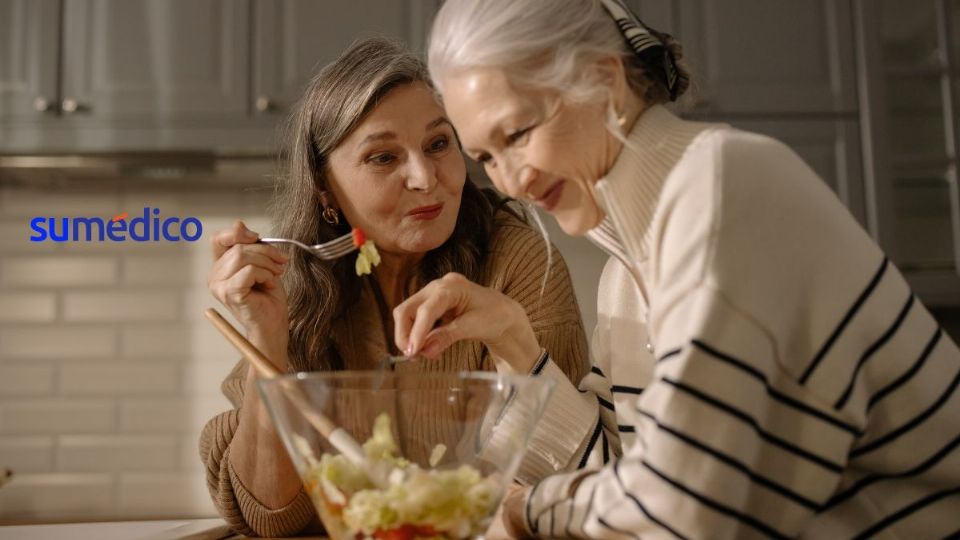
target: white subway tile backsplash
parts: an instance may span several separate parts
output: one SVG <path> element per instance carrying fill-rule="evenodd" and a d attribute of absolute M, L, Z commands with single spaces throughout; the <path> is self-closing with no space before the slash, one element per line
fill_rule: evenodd
<path fill-rule="evenodd" d="M 148 285 L 152 286 L 165 285 L 185 285 L 206 286 L 206 274 L 201 272 L 194 272 L 190 264 L 191 258 L 185 254 L 165 257 L 147 256 L 128 256 L 123 259 L 123 283 L 133 285 Z"/>
<path fill-rule="evenodd" d="M 120 256 L 134 254 L 142 254 L 156 256 L 162 255 L 179 256 L 188 249 L 187 242 L 147 241 L 133 241 L 129 239 L 122 241 L 116 241 L 68 242 L 62 243 L 60 249 L 66 254 L 82 256 Z"/>
<path fill-rule="evenodd" d="M 241 219 L 247 224 L 265 221 L 261 217 L 272 193 L 269 189 L 265 190 L 244 189 L 243 191 L 235 190 L 227 196 L 220 190 L 212 190 L 196 191 L 180 199 L 179 215 L 188 216 L 205 216 L 203 223 L 205 236 L 209 233 L 222 229 L 225 222 L 229 226 L 235 219 Z"/>
<path fill-rule="evenodd" d="M 189 347 L 189 357 L 196 362 L 211 362 L 215 363 L 232 362 L 240 358 L 236 349 L 204 318 L 192 322 L 186 345 Z M 236 327 L 241 333 L 245 333 L 244 328 L 240 326 L 224 307 L 220 306 L 216 310 Z"/>
<path fill-rule="evenodd" d="M 203 317 L 203 310 L 210 305 L 235 322 L 206 290 L 206 277 L 212 263 L 209 239 L 218 230 L 228 228 L 237 217 L 262 234 L 271 232 L 263 210 L 270 194 L 220 190 L 84 189 L 41 190 L 0 187 L 0 465 L 14 468 L 15 480 L 0 490 L 0 519 L 52 519 L 214 515 L 197 449 L 200 430 L 215 415 L 231 407 L 220 391 L 220 383 L 239 357 L 236 352 Z M 164 215 L 198 216 L 205 232 L 198 242 L 30 242 L 32 216 L 96 216 L 107 218 L 125 211 L 136 218 L 145 206 L 160 208 Z"/>
<path fill-rule="evenodd" d="M 235 358 L 214 362 L 195 362 L 185 365 L 183 371 L 183 392 L 188 395 L 211 395 L 212 390 L 219 395 L 221 383 L 235 365 Z"/>
<path fill-rule="evenodd" d="M 22 325 L 14 326 L 0 327 L 0 359 L 52 359 L 61 360 L 79 358 L 102 358 L 116 354 L 118 338 L 114 327 L 98 325 L 80 325 L 76 326 L 56 325 Z"/>
<path fill-rule="evenodd" d="M 5 365 L 0 363 L 0 396 L 7 398 L 17 396 L 40 396 L 53 394 L 55 389 L 55 370 L 53 366 L 49 365 L 12 364 Z"/>
<path fill-rule="evenodd" d="M 165 191 L 134 189 L 121 194 L 121 206 L 132 215 L 141 214 L 144 207 L 156 208 L 160 209 L 163 216 L 181 215 L 179 200 L 182 197 L 176 193 Z"/>
<path fill-rule="evenodd" d="M 193 330 L 191 326 L 175 323 L 150 323 L 128 325 L 121 329 L 121 355 L 130 358 L 170 358 L 181 359 L 189 355 L 191 336 Z"/>
<path fill-rule="evenodd" d="M 199 322 L 204 322 L 208 325 L 204 313 L 207 308 L 214 307 L 225 317 L 231 317 L 229 310 L 225 307 L 205 288 L 194 287 L 183 291 L 183 319 L 192 323 Z M 238 329 L 242 331 L 242 327 L 235 325 L 235 319 L 228 318 Z"/>
<path fill-rule="evenodd" d="M 114 508 L 115 489 L 113 477 L 107 474 L 25 474 L 16 476 L 0 490 L 0 518 L 28 519 L 33 518 L 63 518 L 72 517 L 88 519 L 115 513 Z"/>
<path fill-rule="evenodd" d="M 58 470 L 65 472 L 155 471 L 166 471 L 176 469 L 178 462 L 179 439 L 175 436 L 145 435 L 69 435 L 60 437 L 57 452 Z"/>
<path fill-rule="evenodd" d="M 199 433 L 188 436 L 182 437 L 180 443 L 180 469 L 194 474 L 198 474 L 205 478 L 205 469 L 206 465 L 201 459 L 199 452 Z"/>
<path fill-rule="evenodd" d="M 148 320 L 165 321 L 175 320 L 178 316 L 180 301 L 174 291 L 145 291 L 141 292 L 123 291 L 112 291 L 108 292 L 69 292 L 64 294 L 63 299 L 64 318 L 69 321 L 144 321 Z"/>
<path fill-rule="evenodd" d="M 116 423 L 116 407 L 111 399 L 58 399 L 54 400 L 25 399 L 0 403 L 0 434 L 48 434 L 52 435 L 76 433 L 102 433 L 114 430 Z"/>
<path fill-rule="evenodd" d="M 54 470 L 54 436 L 5 436 L 0 439 L 0 468 L 8 467 L 17 474 L 36 472 L 48 472 Z"/>
<path fill-rule="evenodd" d="M 101 395 L 114 396 L 125 395 L 176 394 L 179 385 L 180 365 L 168 363 L 130 363 L 112 362 L 110 363 L 95 363 L 69 364 L 62 367 L 60 375 L 60 392 L 65 395 Z"/>
<path fill-rule="evenodd" d="M 120 405 L 120 430 L 126 433 L 199 433 L 208 420 L 217 414 L 232 407 L 225 397 L 215 395 L 210 397 L 196 396 L 181 396 L 158 398 L 125 398 Z"/>
<path fill-rule="evenodd" d="M 61 256 L 38 256 L 24 257 L 6 257 L 0 264 L 0 284 L 11 287 L 15 286 L 32 287 L 47 287 L 112 285 L 118 282 L 118 263 L 115 258 L 107 257 Z"/>
<path fill-rule="evenodd" d="M 120 476 L 119 491 L 120 510 L 131 513 L 144 512 L 203 517 L 217 515 L 213 505 L 202 475 L 196 473 L 174 474 L 144 473 L 125 473 Z"/>
<path fill-rule="evenodd" d="M 2 292 L 0 296 L 0 323 L 5 322 L 48 322 L 56 319 L 56 294 L 50 293 Z"/>
<path fill-rule="evenodd" d="M 190 430 L 190 402 L 180 396 L 161 398 L 132 398 L 124 399 L 120 404 L 120 429 L 125 433 L 178 433 Z"/>
<path fill-rule="evenodd" d="M 33 242 L 29 240 L 34 234 L 30 226 L 30 218 L 14 218 L 0 220 L 0 251 L 5 254 L 22 254 L 31 255 L 47 253 L 54 253 L 63 249 L 61 244 L 50 242 Z"/>

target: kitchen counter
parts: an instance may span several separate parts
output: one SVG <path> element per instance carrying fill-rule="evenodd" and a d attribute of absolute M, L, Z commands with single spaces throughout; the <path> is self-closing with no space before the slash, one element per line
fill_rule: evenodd
<path fill-rule="evenodd" d="M 68 540 L 87 539 L 110 540 L 237 540 L 245 537 L 231 533 L 220 518 L 209 519 L 105 522 L 57 524 L 0 526 L 0 540 Z M 323 537 L 298 537 L 298 540 L 319 539 Z"/>

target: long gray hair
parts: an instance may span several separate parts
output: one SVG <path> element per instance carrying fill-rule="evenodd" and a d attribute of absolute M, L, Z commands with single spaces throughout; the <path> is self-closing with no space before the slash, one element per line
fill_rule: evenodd
<path fill-rule="evenodd" d="M 434 22 L 429 42 L 428 65 L 436 86 L 443 93 L 440 83 L 445 76 L 465 69 L 491 67 L 504 70 L 512 83 L 521 87 L 548 90 L 571 102 L 596 103 L 608 98 L 604 86 L 596 84 L 595 73 L 588 68 L 592 62 L 607 56 L 618 55 L 624 60 L 628 82 L 633 92 L 648 103 L 663 103 L 670 100 L 670 93 L 660 79 L 648 74 L 648 69 L 627 46 L 615 23 L 598 0 L 539 0 L 532 2 L 513 0 L 446 0 Z M 685 90 L 689 75 L 684 65 L 679 63 L 683 53 L 679 43 L 667 34 L 651 30 L 670 50 L 676 60 L 684 82 L 678 90 L 681 95 Z M 615 116 L 609 128 L 618 133 Z"/>
<path fill-rule="evenodd" d="M 397 42 L 383 38 L 371 38 L 357 42 L 312 78 L 288 121 L 285 170 L 278 182 L 273 205 L 273 217 L 278 235 L 311 244 L 321 243 L 350 232 L 351 226 L 342 215 L 339 225 L 334 226 L 322 219 L 320 192 L 328 189 L 327 178 L 328 156 L 363 120 L 393 88 L 416 82 L 431 84 L 424 64 Z M 362 281 L 354 272 L 354 258 L 346 257 L 329 264 L 296 249 L 284 277 L 284 285 L 288 295 L 290 326 L 289 358 L 291 367 L 297 371 L 343 369 L 343 360 L 331 344 L 331 326 L 359 297 Z M 454 270 L 473 280 L 479 279 L 493 225 L 494 214 L 502 200 L 492 192 L 479 189 L 467 178 L 453 235 L 441 246 L 425 255 L 414 275 L 416 283 L 422 284 Z"/>

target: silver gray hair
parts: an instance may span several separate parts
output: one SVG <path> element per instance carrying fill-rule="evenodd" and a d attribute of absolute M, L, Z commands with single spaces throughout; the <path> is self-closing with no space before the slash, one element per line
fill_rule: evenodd
<path fill-rule="evenodd" d="M 428 66 L 436 87 L 442 93 L 442 80 L 450 74 L 473 68 L 496 68 L 504 70 L 512 84 L 522 87 L 551 91 L 572 102 L 595 103 L 609 98 L 605 85 L 597 85 L 597 73 L 588 67 L 599 58 L 618 56 L 623 59 L 628 82 L 633 92 L 649 103 L 669 102 L 669 92 L 659 84 L 658 78 L 647 75 L 645 67 L 628 47 L 612 18 L 597 0 L 446 0 L 434 22 L 428 47 Z M 651 30 L 670 50 L 678 62 L 683 53 L 679 45 L 670 35 Z M 685 68 L 680 64 L 677 68 L 686 74 Z"/>

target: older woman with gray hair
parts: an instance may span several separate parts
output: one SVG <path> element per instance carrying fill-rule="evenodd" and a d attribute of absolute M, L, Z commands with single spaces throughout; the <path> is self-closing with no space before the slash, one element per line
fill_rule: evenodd
<path fill-rule="evenodd" d="M 385 355 L 401 353 L 393 345 L 393 308 L 431 280 L 452 272 L 503 293 L 511 305 L 532 319 L 531 335 L 558 360 L 557 375 L 578 383 L 589 371 L 584 332 L 570 278 L 564 263 L 508 203 L 491 190 L 479 190 L 467 177 L 458 139 L 430 84 L 424 65 L 395 42 L 377 38 L 358 42 L 311 79 L 291 121 L 286 172 L 280 177 L 274 211 L 277 235 L 315 245 L 350 233 L 354 226 L 376 241 L 382 260 L 369 276 L 357 276 L 353 256 L 328 263 L 299 250 L 285 254 L 273 246 L 257 243 L 258 235 L 239 223 L 213 237 L 214 265 L 209 277 L 209 288 L 243 326 L 249 337 L 282 371 L 377 369 Z M 200 453 L 207 470 L 207 483 L 216 506 L 233 529 L 246 535 L 287 536 L 315 527 L 316 514 L 256 392 L 249 392 L 255 374 L 240 362 L 221 387 L 235 408 L 212 419 L 201 434 Z M 533 434 L 532 452 L 521 466 L 520 479 L 531 483 L 578 460 L 580 441 L 598 413 L 586 410 L 585 417 L 572 416 L 585 427 L 570 430 L 547 422 Z M 424 351 L 430 359 L 394 365 L 397 371 L 420 372 L 510 369 L 480 342 L 464 342 L 442 352 Z M 416 419 L 411 429 L 423 431 L 422 439 L 454 446 L 458 433 L 449 404 L 425 402 L 410 405 L 397 412 Z M 562 399 L 554 402 L 556 424 L 571 418 Z M 437 434 L 452 437 L 447 441 L 436 441 Z"/>
<path fill-rule="evenodd" d="M 902 276 L 821 179 L 787 147 L 774 140 L 721 125 L 683 121 L 664 107 L 688 87 L 679 49 L 671 37 L 648 28 L 618 0 L 446 0 L 433 26 L 428 65 L 467 153 L 481 163 L 500 191 L 532 202 L 553 215 L 567 234 L 588 236 L 617 259 L 633 282 L 625 292 L 638 298 L 631 320 L 652 354 L 613 341 L 603 345 L 621 353 L 593 370 L 608 377 L 613 386 L 586 379 L 578 405 L 585 410 L 602 408 L 612 387 L 617 419 L 608 429 L 635 433 L 635 440 L 625 440 L 623 456 L 606 465 L 553 476 L 509 498 L 503 509 L 514 535 L 602 538 L 853 538 L 955 538 L 960 531 L 960 351 L 912 293 Z M 527 318 L 498 293 L 451 274 L 428 285 L 396 309 L 396 344 L 409 352 L 441 350 L 460 339 L 479 339 L 516 368 L 555 378 L 550 359 L 531 336 Z M 438 326 L 434 322 L 453 307 L 460 317 Z M 582 444 L 602 454 L 593 431 Z M 616 294 L 599 302 L 618 302 L 624 294 Z"/>

